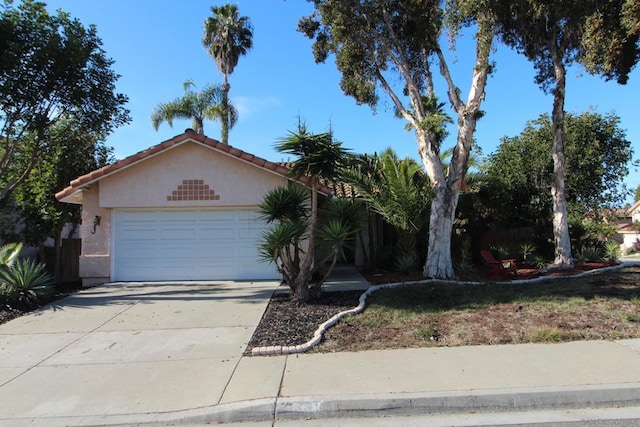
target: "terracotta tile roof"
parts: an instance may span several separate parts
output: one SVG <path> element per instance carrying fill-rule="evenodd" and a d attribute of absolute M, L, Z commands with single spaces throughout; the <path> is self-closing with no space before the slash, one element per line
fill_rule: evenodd
<path fill-rule="evenodd" d="M 619 224 L 617 230 L 618 233 L 627 234 L 640 234 L 640 227 L 637 223 L 633 224 L 628 223 L 626 224 Z"/>
<path fill-rule="evenodd" d="M 331 190 L 331 194 L 341 198 L 354 198 L 359 197 L 356 188 L 349 184 L 342 182 L 331 182 L 321 177 L 320 183 Z M 278 164 L 283 167 L 287 168 L 291 167 L 292 162 L 279 162 Z"/>
<path fill-rule="evenodd" d="M 105 177 L 115 173 L 180 144 L 191 141 L 201 144 L 217 151 L 225 153 L 258 167 L 283 176 L 288 177 L 289 168 L 281 164 L 272 162 L 200 134 L 188 129 L 185 133 L 179 134 L 168 140 L 132 155 L 113 164 L 101 168 L 79 177 L 71 181 L 69 186 L 55 194 L 56 199 L 61 201 L 74 195 L 81 192 L 82 189 L 96 182 Z M 324 186 L 318 189 L 323 193 L 329 195 L 333 194 L 332 189 Z M 305 180 L 299 180 L 305 185 L 309 182 Z"/>

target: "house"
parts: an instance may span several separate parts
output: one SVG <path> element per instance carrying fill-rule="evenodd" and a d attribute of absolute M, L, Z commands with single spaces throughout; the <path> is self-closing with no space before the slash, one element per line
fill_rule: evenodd
<path fill-rule="evenodd" d="M 82 249 L 78 267 L 85 287 L 112 281 L 201 280 L 255 280 L 280 278 L 274 265 L 260 260 L 258 252 L 259 238 L 268 226 L 259 217 L 257 210 L 265 194 L 276 186 L 288 184 L 287 168 L 188 130 L 183 133 L 141 152 L 73 180 L 68 187 L 56 194 L 58 200 L 82 205 Z M 331 190 L 322 188 L 327 195 Z"/>
<path fill-rule="evenodd" d="M 640 200 L 626 210 L 619 220 L 616 239 L 621 245 L 623 253 L 629 253 L 630 251 L 637 250 L 637 245 L 640 244 Z"/>

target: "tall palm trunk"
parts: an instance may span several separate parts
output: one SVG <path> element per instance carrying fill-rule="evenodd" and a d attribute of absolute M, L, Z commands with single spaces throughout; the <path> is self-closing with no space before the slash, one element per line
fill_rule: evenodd
<path fill-rule="evenodd" d="M 225 79 L 224 79 L 222 99 L 223 111 L 222 125 L 221 134 L 222 144 L 228 144 L 229 126 L 230 121 L 229 100 L 229 95 L 230 85 L 228 82 L 228 74 L 225 74 Z"/>
<path fill-rule="evenodd" d="M 565 157 L 564 106 L 566 86 L 566 69 L 557 52 L 554 56 L 554 69 L 556 84 L 554 92 L 554 99 L 552 116 L 553 126 L 553 146 L 552 151 L 554 166 L 554 177 L 551 188 L 553 204 L 553 226 L 555 249 L 554 267 L 563 268 L 571 268 L 573 264 L 568 224 L 568 218 L 565 188 Z"/>

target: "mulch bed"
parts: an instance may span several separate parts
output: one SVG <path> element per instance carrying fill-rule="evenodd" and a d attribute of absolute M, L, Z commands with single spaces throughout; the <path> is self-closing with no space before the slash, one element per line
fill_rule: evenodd
<path fill-rule="evenodd" d="M 253 347 L 270 346 L 279 346 L 300 345 L 312 339 L 315 332 L 320 325 L 338 313 L 357 306 L 363 291 L 346 291 L 342 292 L 325 292 L 319 299 L 311 301 L 307 304 L 300 304 L 292 300 L 289 294 L 278 294 L 273 296 L 267 308 L 246 349 L 245 354 L 249 355 Z"/>

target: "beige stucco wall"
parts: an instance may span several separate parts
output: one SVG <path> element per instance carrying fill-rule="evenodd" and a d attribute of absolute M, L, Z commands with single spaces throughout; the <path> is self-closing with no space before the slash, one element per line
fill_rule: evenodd
<path fill-rule="evenodd" d="M 109 282 L 111 272 L 111 222 L 114 208 L 139 208 L 238 207 L 256 206 L 261 203 L 266 193 L 278 185 L 285 185 L 287 181 L 284 177 L 274 174 L 230 156 L 217 152 L 193 142 L 188 142 L 118 172 L 95 183 L 90 188 L 83 190 L 82 238 L 82 253 L 80 257 L 80 275 L 85 286 L 89 286 Z M 219 198 L 215 200 L 185 200 L 171 201 L 166 199 L 185 180 L 201 180 L 212 189 Z M 92 235 L 95 215 L 101 216 L 101 223 Z"/>
<path fill-rule="evenodd" d="M 103 208 L 99 206 L 99 183 L 83 191 L 83 202 L 81 236 L 82 236 L 82 252 L 79 261 L 79 274 L 83 281 L 83 286 L 88 286 L 108 282 L 110 279 L 110 251 L 111 229 L 111 209 L 107 208 Z M 94 232 L 94 220 L 96 216 L 101 216 L 100 225 L 96 227 Z"/>
<path fill-rule="evenodd" d="M 238 159 L 212 150 L 192 142 L 187 142 L 101 180 L 100 184 L 99 205 L 104 208 L 189 207 L 257 206 L 270 189 L 286 183 L 286 179 L 244 162 Z M 219 196 L 219 200 L 177 201 L 168 201 L 167 197 L 185 180 L 201 180 Z"/>

